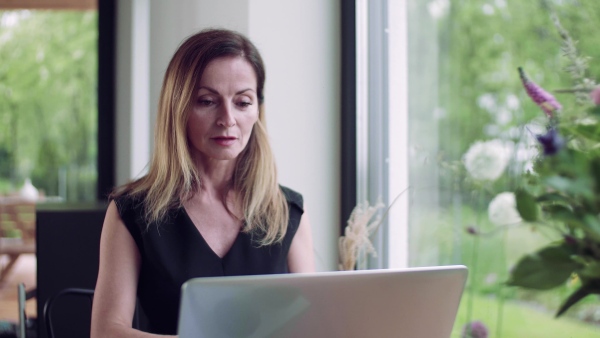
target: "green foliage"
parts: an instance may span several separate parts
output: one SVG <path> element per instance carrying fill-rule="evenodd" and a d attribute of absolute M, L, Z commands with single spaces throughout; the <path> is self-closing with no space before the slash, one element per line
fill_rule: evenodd
<path fill-rule="evenodd" d="M 517 143 L 523 134 L 515 132 L 528 122 L 540 116 L 536 105 L 527 99 L 518 77 L 514 75 L 518 66 L 523 66 L 536 82 L 550 90 L 573 87 L 574 83 L 570 75 L 560 70 L 568 66 L 568 62 L 560 48 L 561 38 L 552 24 L 548 10 L 550 5 L 558 14 L 564 27 L 577 37 L 576 45 L 583 55 L 600 56 L 600 37 L 597 33 L 600 20 L 600 0 L 529 1 L 508 0 L 501 6 L 486 0 L 451 0 L 448 14 L 437 21 L 440 50 L 440 104 L 446 113 L 439 123 L 439 154 L 443 161 L 458 161 L 474 141 L 499 137 Z M 442 189 L 459 189 L 464 195 L 464 202 L 469 203 L 470 185 L 456 183 L 464 180 L 468 177 L 464 172 L 458 177 L 441 174 L 439 178 Z M 577 118 L 585 107 L 578 106 L 574 96 L 561 94 L 558 98 L 565 108 L 563 122 Z M 516 180 L 507 175 L 495 182 L 495 186 L 516 187 Z M 600 74 L 600 62 L 590 62 L 588 68 L 589 74 Z M 495 108 L 488 109 L 479 103 L 483 97 L 492 98 Z M 509 108 L 507 103 L 510 97 L 517 97 L 520 102 L 519 108 Z M 510 117 L 508 122 L 499 120 L 499 115 L 508 113 Z M 488 6 L 489 11 L 483 11 L 484 6 Z"/>
<path fill-rule="evenodd" d="M 542 157 L 535 168 L 539 179 L 533 183 L 542 195 L 534 196 L 521 189 L 516 190 L 517 209 L 524 220 L 532 222 L 538 220 L 537 211 L 541 205 L 545 220 L 559 222 L 558 230 L 564 235 L 564 239 L 559 246 L 552 244 L 532 254 L 525 255 L 518 263 L 511 273 L 509 285 L 541 290 L 554 288 L 563 284 L 573 272 L 582 278 L 584 284 L 570 296 L 560 308 L 558 314 L 562 314 L 571 306 L 589 294 L 598 292 L 597 285 L 600 281 L 600 212 L 600 197 L 597 193 L 597 188 L 600 184 L 598 169 L 600 158 L 596 152 L 575 150 L 572 146 L 580 138 L 590 140 L 590 135 L 597 135 L 595 139 L 591 139 L 595 144 L 600 144 L 600 134 L 584 134 L 577 128 L 561 128 L 563 132 L 572 142 L 555 155 Z M 599 122 L 586 125 L 597 129 Z"/>
<path fill-rule="evenodd" d="M 587 324 L 583 321 L 570 318 L 563 318 L 560 320 L 554 320 L 551 314 L 535 305 L 528 302 L 507 302 L 502 310 L 496 306 L 497 298 L 481 295 L 475 295 L 473 307 L 477 310 L 475 317 L 487 325 L 491 333 L 489 338 L 547 338 L 551 337 L 584 338 L 596 338 L 599 336 L 600 328 L 596 326 Z M 451 338 L 462 338 L 462 324 L 468 321 L 467 302 L 461 302 L 456 322 L 452 333 Z M 500 311 L 505 319 L 500 324 L 496 321 Z M 500 331 L 501 335 L 493 334 Z M 499 330 L 498 325 L 503 325 Z"/>
<path fill-rule="evenodd" d="M 582 319 L 589 313 L 597 313 L 599 299 L 592 297 L 585 298 L 577 304 L 558 321 L 553 321 L 554 309 L 559 308 L 565 298 L 579 288 L 579 279 L 569 279 L 554 289 L 542 291 L 517 287 L 506 287 L 505 282 L 508 278 L 508 272 L 516 267 L 515 263 L 531 250 L 538 251 L 548 242 L 549 238 L 556 244 L 562 238 L 544 227 L 523 226 L 507 228 L 494 225 L 487 219 L 485 210 L 463 206 L 458 210 L 440 210 L 437 214 L 428 209 L 413 210 L 417 223 L 411 223 L 411 230 L 416 237 L 411 237 L 410 266 L 423 266 L 437 264 L 464 264 L 469 266 L 469 281 L 461 302 L 461 312 L 456 322 L 456 337 L 460 337 L 460 330 L 464 323 L 477 319 L 482 321 L 489 327 L 493 337 L 499 336 L 494 334 L 501 323 L 496 322 L 499 310 L 504 314 L 501 337 L 532 337 L 531 333 L 536 333 L 535 337 L 563 337 L 567 331 L 574 337 L 595 337 L 600 331 L 599 327 L 585 323 Z M 477 224 L 483 234 L 480 238 L 479 247 L 474 245 L 477 238 L 467 233 L 460 225 Z M 466 311 L 472 292 L 475 296 L 472 315 L 469 319 Z M 542 331 L 534 329 L 537 325 L 550 326 L 555 330 Z M 471 263 L 472 255 L 477 255 L 480 263 L 476 269 Z M 500 298 L 504 298 L 505 305 L 502 311 L 499 307 Z M 587 335 L 579 335 L 575 332 L 586 332 Z M 486 235 L 495 231 L 494 236 Z"/>
<path fill-rule="evenodd" d="M 560 132 L 552 134 L 555 140 L 567 140 L 566 144 L 562 142 L 551 142 L 538 138 L 544 151 L 535 165 L 536 180 L 527 180 L 526 183 L 535 195 L 526 194 L 524 189 L 516 189 L 517 209 L 524 220 L 546 222 L 557 230 L 563 237 L 559 244 L 553 243 L 533 253 L 523 256 L 511 272 L 508 285 L 541 290 L 551 289 L 561 286 L 572 274 L 581 279 L 581 286 L 571 294 L 559 308 L 557 316 L 561 315 L 572 306 L 591 294 L 600 294 L 600 197 L 598 193 L 600 185 L 600 154 L 597 149 L 600 144 L 600 122 L 595 115 L 596 108 L 588 108 L 593 104 L 589 97 L 579 95 L 577 103 L 585 109 L 576 109 L 563 104 L 564 111 L 577 111 L 578 115 L 565 114 L 561 111 L 554 111 L 548 122 L 548 130 Z M 585 91 L 582 86 L 588 83 L 592 85 L 585 87 L 587 93 L 600 88 L 593 85 L 595 79 L 584 79 L 585 63 L 577 63 L 585 59 L 579 56 L 567 31 L 557 25 L 563 39 L 563 50 L 571 63 L 567 68 L 575 83 L 573 93 L 578 94 Z M 536 216 L 540 206 L 543 213 L 542 219 Z M 539 97 L 532 93 L 534 101 Z"/>
<path fill-rule="evenodd" d="M 539 290 L 546 290 L 554 288 L 564 284 L 574 271 L 582 267 L 580 264 L 572 259 L 571 256 L 576 253 L 573 247 L 565 244 L 557 246 L 548 246 L 534 253 L 526 255 L 512 271 L 507 285 L 517 286 Z"/>
<path fill-rule="evenodd" d="M 5 163 L 0 174 L 0 181 L 10 181 L 14 189 L 18 187 L 24 178 L 31 177 L 34 184 L 48 195 L 58 195 L 59 169 L 96 166 L 97 102 L 97 13 L 93 11 L 0 11 L 0 60 L 0 122 L 0 155 Z M 74 200 L 94 200 L 95 194 L 88 191 L 76 191 L 68 197 Z M 78 182 L 79 186 L 95 186 L 95 176 L 91 182 Z"/>
<path fill-rule="evenodd" d="M 539 217 L 539 208 L 534 197 L 523 189 L 519 189 L 515 192 L 516 202 L 516 206 L 517 210 L 524 221 L 533 222 L 537 221 Z"/>
<path fill-rule="evenodd" d="M 456 237 L 456 227 L 476 227 L 478 231 L 472 248 L 468 242 L 460 242 L 461 258 L 471 266 L 470 286 L 477 292 L 489 292 L 498 297 L 504 295 L 496 285 L 484 285 L 483 276 L 490 273 L 491 266 L 510 273 L 509 284 L 523 288 L 511 288 L 510 297 L 532 297 L 538 302 L 563 312 L 576 303 L 597 302 L 595 298 L 585 296 L 594 293 L 600 261 L 600 137 L 600 108 L 591 104 L 588 95 L 600 70 L 600 63 L 594 60 L 600 56 L 600 37 L 597 33 L 600 20 L 600 0 L 542 0 L 522 1 L 450 0 L 449 12 L 436 20 L 440 48 L 439 52 L 440 104 L 444 113 L 437 122 L 439 131 L 438 158 L 441 165 L 438 178 L 441 194 L 440 203 L 444 209 L 457 209 L 456 205 L 461 204 L 483 215 L 467 223 L 462 212 L 456 211 L 454 232 L 446 235 Z M 475 182 L 459 164 L 467 150 L 475 141 L 497 139 L 513 144 L 517 150 L 527 137 L 535 141 L 540 132 L 529 126 L 554 127 L 564 138 L 563 149 L 553 156 L 539 156 L 525 174 L 525 163 L 515 154 L 502 177 L 492 182 Z M 545 236 L 544 246 L 523 244 L 524 239 L 506 236 L 506 252 L 501 244 L 492 242 L 493 234 L 517 231 L 506 227 L 485 228 L 485 208 L 492 197 L 503 191 L 514 191 L 517 211 L 532 233 Z M 563 107 L 559 113 L 558 124 L 548 119 L 536 104 L 528 98 L 517 73 L 519 65 L 525 69 L 532 80 L 554 94 Z M 562 31 L 553 25 L 552 12 L 559 18 L 562 25 L 575 39 L 567 42 Z M 461 253 L 471 253 L 486 264 L 476 264 L 477 260 L 464 258 Z M 497 262 L 503 254 L 508 258 L 503 262 Z M 540 289 L 553 291 L 538 295 Z M 585 67 L 574 67 L 574 63 L 580 63 Z M 591 60 L 580 55 L 594 56 Z M 558 300 L 567 299 L 559 306 Z"/>
<path fill-rule="evenodd" d="M 11 168 L 10 164 L 14 162 L 13 158 L 14 156 L 12 152 L 8 149 L 4 148 L 0 148 L 0 177 L 9 177 L 11 173 Z"/>

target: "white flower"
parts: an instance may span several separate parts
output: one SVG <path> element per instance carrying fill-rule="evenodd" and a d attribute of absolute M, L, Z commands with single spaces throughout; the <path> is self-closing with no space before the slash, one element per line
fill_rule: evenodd
<path fill-rule="evenodd" d="M 488 209 L 488 216 L 490 221 L 495 224 L 500 226 L 513 224 L 521 222 L 522 220 L 516 208 L 516 199 L 514 193 L 510 192 L 502 192 L 495 197 L 489 204 Z"/>
<path fill-rule="evenodd" d="M 491 114 L 495 113 L 497 109 L 497 105 L 496 100 L 494 95 L 490 93 L 485 93 L 477 98 L 477 103 L 480 108 L 487 110 Z"/>
<path fill-rule="evenodd" d="M 511 152 L 510 147 L 506 146 L 501 140 L 496 139 L 491 141 L 483 142 L 480 141 L 473 143 L 463 157 L 463 161 L 468 172 L 474 179 L 481 180 L 496 180 L 504 171 L 509 161 Z"/>
<path fill-rule="evenodd" d="M 520 102 L 519 98 L 516 95 L 512 94 L 508 94 L 506 98 L 506 107 L 509 109 L 514 111 L 519 109 L 520 107 Z"/>

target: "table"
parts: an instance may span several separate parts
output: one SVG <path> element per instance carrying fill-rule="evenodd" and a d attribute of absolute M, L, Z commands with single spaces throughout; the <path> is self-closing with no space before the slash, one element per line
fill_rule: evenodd
<path fill-rule="evenodd" d="M 0 200 L 0 256 L 4 256 L 9 259 L 5 265 L 0 267 L 0 283 L 4 281 L 7 276 L 11 271 L 20 255 L 29 253 L 34 254 L 36 251 L 35 239 L 36 231 L 35 227 L 36 223 L 35 216 L 36 205 L 35 202 L 12 197 L 8 198 L 5 197 Z M 21 235 L 15 238 L 14 235 Z"/>

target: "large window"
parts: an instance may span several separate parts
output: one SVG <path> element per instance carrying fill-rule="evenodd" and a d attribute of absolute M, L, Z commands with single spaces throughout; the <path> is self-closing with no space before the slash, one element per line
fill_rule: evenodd
<path fill-rule="evenodd" d="M 29 182 L 39 190 L 41 200 L 84 201 L 93 201 L 97 199 L 98 115 L 97 91 L 98 85 L 98 15 L 96 9 L 73 10 L 51 10 L 21 9 L 0 11 L 0 88 L 0 182 L 0 195 L 11 196 L 17 195 Z"/>
<path fill-rule="evenodd" d="M 513 191 L 523 173 L 531 168 L 531 161 L 537 153 L 534 136 L 544 114 L 526 97 L 516 68 L 525 67 L 534 80 L 551 89 L 572 87 L 568 73 L 561 71 L 567 63 L 562 54 L 560 37 L 551 19 L 553 10 L 577 42 L 581 53 L 595 60 L 600 57 L 600 2 L 593 0 L 530 1 L 510 0 L 425 0 L 383 1 L 356 1 L 356 47 L 357 91 L 356 124 L 357 201 L 368 199 L 372 204 L 380 195 L 388 205 L 404 188 L 409 189 L 394 206 L 386 225 L 373 239 L 381 256 L 366 263 L 370 268 L 461 264 L 468 265 L 470 274 L 453 335 L 460 338 L 462 326 L 477 319 L 487 326 L 491 337 L 597 337 L 600 333 L 600 298 L 591 295 L 568 311 L 564 317 L 553 319 L 556 309 L 573 288 L 569 283 L 557 290 L 542 292 L 504 286 L 510 270 L 521 256 L 553 240 L 552 235 L 531 224 L 512 221 L 510 212 L 490 217 L 490 204 L 494 201 L 506 201 L 505 191 Z M 481 173 L 486 179 L 480 179 L 468 171 L 468 153 L 477 143 L 492 157 L 501 157 L 499 164 Z M 590 74 L 600 74 L 600 64 L 594 61 L 589 64 Z M 572 98 L 564 97 L 563 104 Z M 483 236 L 472 236 L 473 231 Z"/>

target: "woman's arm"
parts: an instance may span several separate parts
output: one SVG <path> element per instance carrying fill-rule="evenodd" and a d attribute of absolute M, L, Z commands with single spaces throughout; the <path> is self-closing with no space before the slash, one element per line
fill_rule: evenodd
<path fill-rule="evenodd" d="M 103 226 L 100 244 L 100 261 L 98 277 L 95 290 L 92 312 L 91 338 L 149 338 L 158 336 L 139 331 L 132 328 L 132 323 L 136 301 L 137 286 L 141 261 L 140 254 L 133 238 L 123 223 L 119 215 L 114 200 L 109 205 Z"/>
<path fill-rule="evenodd" d="M 299 227 L 292 241 L 288 255 L 288 265 L 289 271 L 293 273 L 306 272 L 315 272 L 314 252 L 311 227 L 306 210 L 305 210 L 300 221 Z"/>

